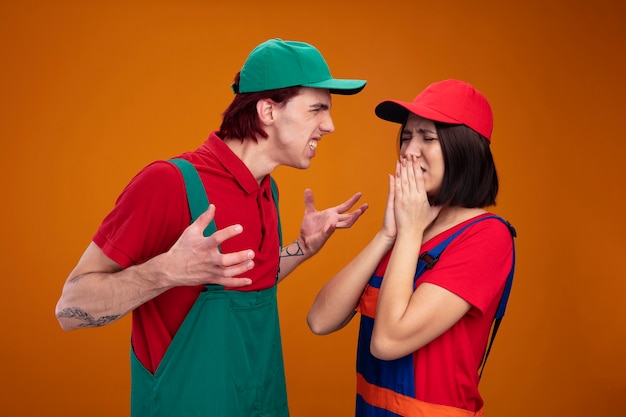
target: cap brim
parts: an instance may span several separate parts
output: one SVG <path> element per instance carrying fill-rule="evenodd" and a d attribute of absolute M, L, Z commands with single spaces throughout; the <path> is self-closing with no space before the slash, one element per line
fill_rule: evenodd
<path fill-rule="evenodd" d="M 428 107 L 412 103 L 393 100 L 387 100 L 378 104 L 375 109 L 375 113 L 380 119 L 402 124 L 406 121 L 409 112 L 418 116 L 435 121 L 439 122 L 457 124 L 462 124 L 461 122 Z"/>
<path fill-rule="evenodd" d="M 324 89 L 328 89 L 333 94 L 350 95 L 355 94 L 361 91 L 365 87 L 367 80 L 337 79 L 330 79 L 325 81 L 303 84 L 302 86 L 306 87 Z"/>

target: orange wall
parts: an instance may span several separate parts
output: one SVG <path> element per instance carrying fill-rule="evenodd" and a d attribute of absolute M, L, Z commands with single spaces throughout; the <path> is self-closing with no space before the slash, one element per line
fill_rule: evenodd
<path fill-rule="evenodd" d="M 277 169 L 286 239 L 295 237 L 303 209 L 303 189 L 312 187 L 319 207 L 334 205 L 358 190 L 372 207 L 352 231 L 340 231 L 317 258 L 304 264 L 279 290 L 290 405 L 294 416 L 350 416 L 353 409 L 355 322 L 338 334 L 318 338 L 307 330 L 304 317 L 318 288 L 372 236 L 381 221 L 388 173 L 393 169 L 395 127 L 375 118 L 372 108 L 386 97 L 409 100 L 430 82 L 453 77 L 473 82 L 491 100 L 495 115 L 493 150 L 502 181 L 497 211 L 518 227 L 518 269 L 509 308 L 481 385 L 489 416 L 612 416 L 625 414 L 626 372 L 624 243 L 623 162 L 626 158 L 623 130 L 626 62 L 625 9 L 621 2 L 601 0 L 585 5 L 563 0 L 518 2 L 416 1 L 353 2 L 329 1 L 308 2 L 120 1 L 0 1 L 0 104 L 2 215 L 1 249 L 4 299 L 0 306 L 0 357 L 4 359 L 0 393 L 0 415 L 122 416 L 128 413 L 129 385 L 128 348 L 129 318 L 105 328 L 64 333 L 55 322 L 54 307 L 65 279 L 123 186 L 146 162 L 195 148 L 219 122 L 221 112 L 231 100 L 230 81 L 253 46 L 271 37 L 309 41 L 323 52 L 335 76 L 369 79 L 368 87 L 356 97 L 335 96 L 333 111 L 337 131 L 323 140 L 310 170 Z"/>

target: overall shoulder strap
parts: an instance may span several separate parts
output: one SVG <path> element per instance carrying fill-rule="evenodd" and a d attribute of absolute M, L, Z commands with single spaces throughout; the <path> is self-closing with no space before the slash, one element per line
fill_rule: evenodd
<path fill-rule="evenodd" d="M 208 209 L 209 205 L 209 201 L 198 173 L 194 166 L 186 160 L 178 158 L 175 158 L 168 161 L 177 167 L 180 171 L 184 180 L 187 198 L 191 216 L 191 222 L 195 221 L 200 215 Z M 202 234 L 207 237 L 216 232 L 216 227 L 215 222 L 213 219 Z"/>
<path fill-rule="evenodd" d="M 279 208 L 278 195 L 278 191 L 276 183 L 274 179 L 270 176 L 270 182 L 273 199 L 274 200 L 277 212 L 278 222 L 278 223 L 279 244 L 280 244 L 279 250 L 283 249 L 282 248 L 282 230 L 280 213 Z"/>
<path fill-rule="evenodd" d="M 180 158 L 175 158 L 168 161 L 177 167 L 180 171 L 184 179 L 188 203 L 191 215 L 191 222 L 195 221 L 197 217 L 207 210 L 209 205 L 209 201 L 204 187 L 197 171 L 193 165 L 188 161 Z M 280 247 L 282 249 L 282 231 L 278 199 L 278 190 L 274 179 L 270 175 L 270 182 L 273 199 L 276 207 L 278 218 L 278 228 Z M 207 237 L 216 232 L 216 225 L 213 219 L 202 234 Z"/>
<path fill-rule="evenodd" d="M 513 251 L 512 254 L 512 265 L 506 280 L 505 287 L 495 315 L 491 332 L 491 336 L 480 367 L 479 376 L 481 377 L 494 341 L 496 335 L 504 315 L 508 301 L 512 285 L 514 274 L 516 260 L 515 243 L 514 239 L 517 237 L 517 233 L 514 227 L 505 220 L 497 217 L 507 225 L 511 234 L 512 238 Z"/>
<path fill-rule="evenodd" d="M 455 238 L 469 227 L 481 221 L 489 219 L 496 219 L 504 223 L 508 228 L 511 234 L 513 241 L 513 258 L 512 265 L 506 280 L 505 287 L 494 318 L 490 340 L 486 349 L 483 359 L 479 368 L 481 376 L 497 332 L 505 312 L 512 285 L 516 260 L 514 238 L 518 236 L 515 229 L 508 221 L 498 216 L 490 215 L 482 217 L 471 222 L 464 226 L 435 247 L 429 251 L 422 254 L 419 259 L 414 280 L 416 281 L 422 275 L 425 270 L 433 268 L 439 259 L 442 253 L 445 249 Z"/>
<path fill-rule="evenodd" d="M 437 263 L 441 254 L 452 241 L 459 235 L 468 228 L 477 223 L 489 219 L 497 219 L 504 223 L 509 229 L 513 237 L 516 237 L 516 231 L 510 223 L 501 217 L 494 215 L 491 215 L 479 218 L 467 224 L 458 230 L 432 249 L 422 254 L 419 258 L 418 265 L 416 271 L 415 278 L 417 279 L 425 270 L 430 269 Z"/>

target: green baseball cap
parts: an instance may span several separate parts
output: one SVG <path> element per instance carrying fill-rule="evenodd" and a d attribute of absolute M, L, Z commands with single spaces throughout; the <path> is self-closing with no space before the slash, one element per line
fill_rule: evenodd
<path fill-rule="evenodd" d="M 276 38 L 262 43 L 252 50 L 241 69 L 238 90 L 235 84 L 231 85 L 235 93 L 246 93 L 263 91 L 296 86 L 300 86 L 330 90 L 334 94 L 351 95 L 360 92 L 366 84 L 366 80 L 342 79 L 336 79 L 331 76 L 328 66 L 320 52 L 310 44 L 296 41 L 286 41 Z"/>

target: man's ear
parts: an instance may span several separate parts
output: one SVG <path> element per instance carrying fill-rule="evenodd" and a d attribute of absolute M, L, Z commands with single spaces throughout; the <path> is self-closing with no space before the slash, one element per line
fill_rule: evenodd
<path fill-rule="evenodd" d="M 268 99 L 262 99 L 257 101 L 256 105 L 257 113 L 261 122 L 261 123 L 268 126 L 274 123 L 274 116 L 275 104 L 272 100 Z"/>

